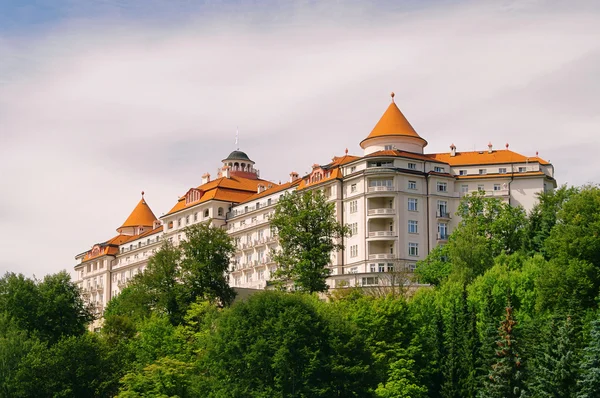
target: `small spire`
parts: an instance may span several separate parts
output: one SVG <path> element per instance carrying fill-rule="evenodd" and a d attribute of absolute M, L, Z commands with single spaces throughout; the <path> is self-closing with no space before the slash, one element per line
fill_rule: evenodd
<path fill-rule="evenodd" d="M 348 155 L 348 148 L 345 149 L 345 154 Z"/>
<path fill-rule="evenodd" d="M 394 102 L 395 93 L 393 92 L 391 92 L 391 101 Z"/>
<path fill-rule="evenodd" d="M 141 195 L 143 199 L 145 193 L 143 192 L 145 191 L 141 191 Z"/>
<path fill-rule="evenodd" d="M 540 156 L 539 155 L 539 153 L 537 150 L 536 152 L 536 157 Z"/>
<path fill-rule="evenodd" d="M 236 125 L 236 140 L 235 142 L 236 150 L 239 150 L 239 129 Z"/>
<path fill-rule="evenodd" d="M 509 148 L 509 143 L 507 142 L 505 146 L 507 151 Z"/>

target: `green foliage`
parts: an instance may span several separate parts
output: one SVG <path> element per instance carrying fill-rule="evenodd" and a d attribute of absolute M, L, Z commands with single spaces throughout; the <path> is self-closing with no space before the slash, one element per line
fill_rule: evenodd
<path fill-rule="evenodd" d="M 143 371 L 129 373 L 123 378 L 121 391 L 118 396 L 120 398 L 128 398 L 147 397 L 164 398 L 175 397 L 182 398 L 195 397 L 199 396 L 192 386 L 195 377 L 193 365 L 188 363 L 167 357 L 162 357 L 151 364 L 143 368 Z"/>
<path fill-rule="evenodd" d="M 413 372 L 414 364 L 414 360 L 404 359 L 402 358 L 392 363 L 390 367 L 388 381 L 384 384 L 380 384 L 376 391 L 377 396 L 383 398 L 423 398 L 427 397 L 427 388 L 417 384 L 417 382 Z"/>
<path fill-rule="evenodd" d="M 29 279 L 20 274 L 8 273 L 0 279 L 0 312 L 8 315 L 18 328 L 51 343 L 55 343 L 63 336 L 71 336 L 84 334 L 87 325 L 93 318 L 91 313 L 84 303 L 79 291 L 66 272 L 62 271 L 56 274 L 46 276 L 42 281 Z"/>
<path fill-rule="evenodd" d="M 336 316 L 335 312 L 322 309 L 324 305 L 311 296 L 293 295 L 275 292 L 267 292 L 254 295 L 245 302 L 240 302 L 223 312 L 212 327 L 212 332 L 204 339 L 201 350 L 203 354 L 203 367 L 206 367 L 209 378 L 204 396 L 211 397 L 242 397 L 246 396 L 267 397 L 367 397 L 373 386 L 370 355 L 363 348 L 365 343 L 356 329 L 351 324 Z"/>
<path fill-rule="evenodd" d="M 515 336 L 515 331 L 516 321 L 514 320 L 512 308 L 510 305 L 506 307 L 506 313 L 505 318 L 498 329 L 499 335 L 496 352 L 497 358 L 496 362 L 492 365 L 492 369 L 480 395 L 487 398 L 516 398 L 525 396 L 523 388 L 523 373 L 522 369 L 523 363 L 520 356 L 518 342 Z"/>
<path fill-rule="evenodd" d="M 330 274 L 331 253 L 343 249 L 342 238 L 350 234 L 349 228 L 338 223 L 335 216 L 335 208 L 333 203 L 328 203 L 322 192 L 307 190 L 284 195 L 278 202 L 274 214 L 271 218 L 271 227 L 275 229 L 279 237 L 281 249 L 273 255 L 273 259 L 279 266 L 275 278 L 281 286 L 292 281 L 295 289 L 309 293 L 327 291 L 325 280 Z"/>
<path fill-rule="evenodd" d="M 566 320 L 553 320 L 547 324 L 543 340 L 538 342 L 538 350 L 542 352 L 532 363 L 532 373 L 530 385 L 530 390 L 533 396 L 546 397 L 575 397 L 577 390 L 578 367 L 579 363 L 577 344 L 576 329 L 571 318 L 567 316 Z"/>
<path fill-rule="evenodd" d="M 228 283 L 228 278 L 230 259 L 235 251 L 235 247 L 231 238 L 225 230 L 206 223 L 201 223 L 185 228 L 186 240 L 181 243 L 182 260 L 181 265 L 181 282 L 186 289 L 185 294 L 186 302 L 185 309 L 198 300 L 208 300 L 224 306 L 230 305 L 235 297 L 235 293 Z"/>
<path fill-rule="evenodd" d="M 591 323 L 590 340 L 589 342 L 583 351 L 583 358 L 581 362 L 581 376 L 578 382 L 578 387 L 579 391 L 576 398 L 592 398 L 600 396 L 600 317 L 597 316 Z"/>
<path fill-rule="evenodd" d="M 415 270 L 415 275 L 420 283 L 438 286 L 448 278 L 452 270 L 452 266 L 449 260 L 449 245 L 439 245 L 434 248 L 425 259 L 417 262 L 417 266 Z"/>

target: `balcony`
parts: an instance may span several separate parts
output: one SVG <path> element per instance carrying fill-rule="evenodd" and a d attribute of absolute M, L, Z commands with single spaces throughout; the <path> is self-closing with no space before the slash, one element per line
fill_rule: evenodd
<path fill-rule="evenodd" d="M 396 212 L 394 208 L 378 208 L 376 209 L 370 209 L 368 210 L 368 214 L 369 216 L 386 215 L 394 215 Z"/>
<path fill-rule="evenodd" d="M 396 258 L 395 254 L 383 253 L 379 254 L 369 254 L 368 259 L 371 260 L 393 260 Z"/>
<path fill-rule="evenodd" d="M 393 186 L 376 186 L 374 187 L 368 187 L 368 192 L 390 192 L 395 191 L 395 187 Z"/>
<path fill-rule="evenodd" d="M 395 231 L 372 231 L 368 233 L 368 238 L 384 238 L 393 237 L 397 236 L 397 232 Z"/>
<path fill-rule="evenodd" d="M 436 213 L 436 217 L 438 218 L 447 219 L 451 219 L 451 214 L 445 210 L 440 210 L 438 209 Z"/>
<path fill-rule="evenodd" d="M 440 241 L 447 241 L 448 239 L 448 234 L 446 233 L 437 233 L 437 240 Z"/>

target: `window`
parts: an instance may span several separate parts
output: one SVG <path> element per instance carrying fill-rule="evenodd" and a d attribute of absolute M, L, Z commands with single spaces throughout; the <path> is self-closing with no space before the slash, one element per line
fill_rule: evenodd
<path fill-rule="evenodd" d="M 196 213 L 198 212 L 194 213 L 194 222 L 198 221 L 198 213 Z"/>
<path fill-rule="evenodd" d="M 253 224 L 257 222 L 257 217 L 255 216 L 254 215 L 251 219 L 251 223 Z"/>
<path fill-rule="evenodd" d="M 373 189 L 369 189 L 371 190 L 392 190 L 393 184 L 393 180 L 389 179 L 384 180 L 380 179 L 369 180 L 369 187 Z"/>
<path fill-rule="evenodd" d="M 221 217 L 224 215 L 224 209 L 221 207 L 219 207 L 218 210 L 218 216 Z"/>
<path fill-rule="evenodd" d="M 505 174 L 507 173 L 507 169 L 505 168 L 499 168 L 499 174 Z"/>
<path fill-rule="evenodd" d="M 362 285 L 364 286 L 373 285 L 377 285 L 378 283 L 378 277 L 363 277 L 362 280 Z"/>
<path fill-rule="evenodd" d="M 443 182 L 437 182 L 437 191 L 440 192 L 447 192 L 447 183 Z"/>
<path fill-rule="evenodd" d="M 349 225 L 351 233 L 351 236 L 357 235 L 358 231 L 358 223 L 353 223 Z"/>
<path fill-rule="evenodd" d="M 448 205 L 447 201 L 439 200 L 437 202 L 437 216 L 440 217 L 449 217 L 448 210 Z"/>
<path fill-rule="evenodd" d="M 376 264 L 370 264 L 370 272 L 376 272 Z"/>
<path fill-rule="evenodd" d="M 418 247 L 418 243 L 409 242 L 409 256 L 418 256 L 419 254 Z"/>
<path fill-rule="evenodd" d="M 417 189 L 417 185 L 416 181 L 410 181 L 409 179 L 408 184 L 408 189 L 412 190 L 416 190 Z"/>
<path fill-rule="evenodd" d="M 410 263 L 406 265 L 405 268 L 407 271 L 414 272 L 416 268 L 416 264 L 412 263 Z"/>
<path fill-rule="evenodd" d="M 358 245 L 354 245 L 350 246 L 350 257 L 357 257 L 358 255 Z"/>
<path fill-rule="evenodd" d="M 252 262 L 252 254 L 248 254 L 247 256 L 246 254 L 246 264 L 250 265 Z"/>
<path fill-rule="evenodd" d="M 178 219 L 178 227 L 181 227 L 182 223 L 182 219 L 180 219 L 182 218 Z"/>
<path fill-rule="evenodd" d="M 483 175 L 487 174 L 487 169 L 479 169 L 479 175 Z"/>
<path fill-rule="evenodd" d="M 408 169 L 416 170 L 417 169 L 416 164 L 417 163 L 410 163 L 409 161 L 408 165 Z"/>
<path fill-rule="evenodd" d="M 351 201 L 349 205 L 350 205 L 350 213 L 356 213 L 358 211 L 357 206 L 357 201 L 355 200 L 353 201 Z"/>
<path fill-rule="evenodd" d="M 437 225 L 438 231 L 438 239 L 442 239 L 443 240 L 447 239 L 448 233 L 448 224 L 446 223 L 438 223 L 438 227 Z"/>
<path fill-rule="evenodd" d="M 246 283 L 252 282 L 252 273 L 248 273 L 245 275 L 245 279 Z"/>
<path fill-rule="evenodd" d="M 376 161 L 368 162 L 367 167 L 371 168 L 372 167 L 393 167 L 393 161 L 389 160 L 379 160 L 381 161 Z"/>
<path fill-rule="evenodd" d="M 494 191 L 500 191 L 501 189 L 501 185 L 499 184 L 494 184 Z"/>
<path fill-rule="evenodd" d="M 409 198 L 408 201 L 408 210 L 411 211 L 418 211 L 418 199 L 414 198 Z"/>
<path fill-rule="evenodd" d="M 434 168 L 435 173 L 436 172 L 443 173 L 445 172 L 445 168 L 444 167 L 436 166 Z"/>
<path fill-rule="evenodd" d="M 394 272 L 395 268 L 394 270 L 394 264 L 392 263 L 388 263 L 387 266 L 387 272 Z"/>
<path fill-rule="evenodd" d="M 350 173 L 354 173 L 356 170 L 356 166 L 352 166 L 350 169 Z"/>
<path fill-rule="evenodd" d="M 385 145 L 384 148 L 384 150 L 392 150 L 393 148 L 393 146 L 391 145 Z"/>
<path fill-rule="evenodd" d="M 259 270 L 258 273 L 258 279 L 259 281 L 263 281 L 265 278 L 264 273 L 265 275 L 265 271 L 263 270 Z"/>
<path fill-rule="evenodd" d="M 186 219 L 186 225 L 189 224 L 190 220 L 190 217 L 188 216 L 187 215 L 185 221 Z"/>
<path fill-rule="evenodd" d="M 357 184 L 352 184 L 351 187 L 350 192 L 352 193 L 356 193 L 357 191 Z"/>
<path fill-rule="evenodd" d="M 461 192 L 464 193 L 468 193 L 468 185 L 461 185 Z"/>
<path fill-rule="evenodd" d="M 467 170 L 459 170 L 459 175 L 467 175 Z"/>
<path fill-rule="evenodd" d="M 482 184 L 478 184 L 477 189 L 479 191 L 485 191 L 484 185 Z"/>
<path fill-rule="evenodd" d="M 526 167 L 519 167 L 518 170 L 519 173 L 523 173 L 526 172 Z"/>
<path fill-rule="evenodd" d="M 418 233 L 418 222 L 414 220 L 408 220 L 408 233 L 410 233 L 414 234 Z"/>
<path fill-rule="evenodd" d="M 210 217 L 209 216 L 209 209 L 206 209 L 204 212 L 204 218 Z"/>
<path fill-rule="evenodd" d="M 385 272 L 385 263 L 379 263 L 378 266 L 378 272 Z"/>

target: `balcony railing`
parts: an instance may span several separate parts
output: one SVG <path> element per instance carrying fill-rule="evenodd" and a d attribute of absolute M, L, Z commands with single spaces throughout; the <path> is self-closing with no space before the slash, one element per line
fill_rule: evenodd
<path fill-rule="evenodd" d="M 390 237 L 397 236 L 397 232 L 395 231 L 372 231 L 374 232 L 369 232 L 368 235 L 369 238 L 376 237 Z"/>
<path fill-rule="evenodd" d="M 379 208 L 375 209 L 370 209 L 368 210 L 368 214 L 369 216 L 376 215 L 391 215 L 395 214 L 395 209 L 393 208 Z"/>
<path fill-rule="evenodd" d="M 392 260 L 396 258 L 395 254 L 383 253 L 381 254 L 369 254 L 368 258 L 370 259 L 368 260 Z"/>
<path fill-rule="evenodd" d="M 437 233 L 437 240 L 448 240 L 448 234 L 446 233 Z"/>
<path fill-rule="evenodd" d="M 450 213 L 445 210 L 438 210 L 436 213 L 436 217 L 439 218 L 445 218 L 450 219 L 451 217 Z"/>
<path fill-rule="evenodd" d="M 393 191 L 395 190 L 394 186 L 377 186 L 373 187 L 368 187 L 368 192 L 378 192 L 389 191 Z"/>

